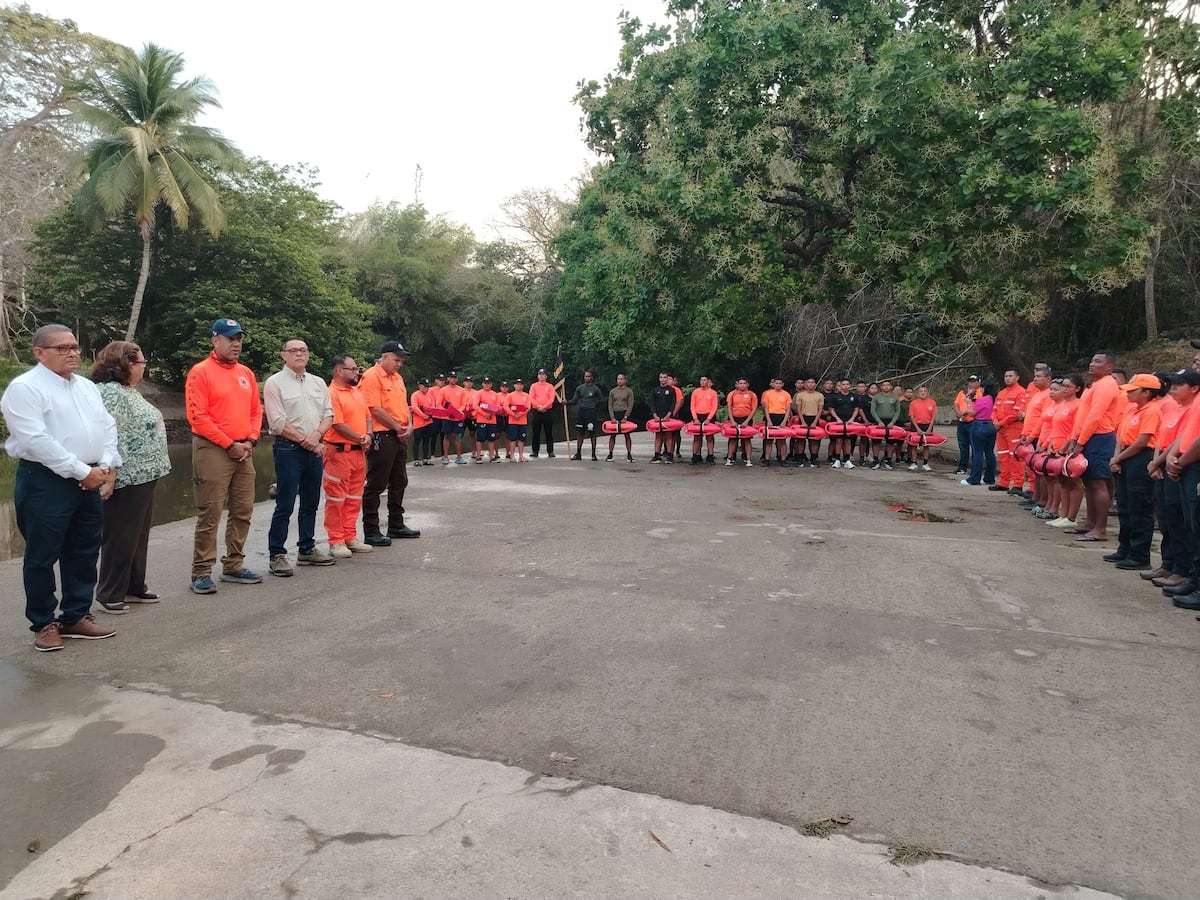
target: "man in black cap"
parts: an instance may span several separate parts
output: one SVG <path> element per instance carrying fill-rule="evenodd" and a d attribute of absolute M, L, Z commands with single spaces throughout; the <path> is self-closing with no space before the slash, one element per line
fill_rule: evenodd
<path fill-rule="evenodd" d="M 538 369 L 536 382 L 530 386 L 529 392 L 532 405 L 529 416 L 532 433 L 532 458 L 538 458 L 541 445 L 541 437 L 544 430 L 548 458 L 554 458 L 554 425 L 552 411 L 555 400 L 555 388 L 548 380 L 547 369 Z"/>
<path fill-rule="evenodd" d="M 367 456 L 367 475 L 363 493 L 363 525 L 365 543 L 374 546 L 389 546 L 394 538 L 419 538 L 420 532 L 405 525 L 403 500 L 408 481 L 407 471 L 408 441 L 412 431 L 407 391 L 399 371 L 409 353 L 398 341 L 389 341 L 382 346 L 379 360 L 363 374 L 358 388 L 366 400 L 373 427 L 372 439 Z M 388 525 L 386 535 L 381 530 L 379 514 L 380 498 L 385 489 L 388 494 Z"/>

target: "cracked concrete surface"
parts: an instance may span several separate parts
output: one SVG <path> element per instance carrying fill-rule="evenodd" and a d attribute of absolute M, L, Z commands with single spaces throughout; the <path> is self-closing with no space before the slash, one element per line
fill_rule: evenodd
<path fill-rule="evenodd" d="M 5 898 L 72 896 L 149 900 L 172 896 L 322 898 L 554 896 L 697 897 L 759 896 L 1045 898 L 1047 889 L 1025 877 L 944 860 L 906 869 L 887 864 L 883 847 L 841 838 L 810 838 L 777 823 L 567 779 L 536 775 L 499 763 L 469 759 L 317 726 L 273 722 L 145 692 L 98 687 L 91 715 L 66 715 L 46 729 L 8 728 L 0 732 L 2 752 L 47 751 L 99 726 L 134 739 L 154 739 L 161 748 L 104 808 L 38 855 L 1 892 Z M 1087 889 L 1069 888 L 1054 893 L 1082 900 L 1112 896 Z"/>

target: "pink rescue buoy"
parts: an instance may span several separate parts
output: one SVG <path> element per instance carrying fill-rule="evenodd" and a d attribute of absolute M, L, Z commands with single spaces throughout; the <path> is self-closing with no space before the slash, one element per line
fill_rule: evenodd
<path fill-rule="evenodd" d="M 737 439 L 749 439 L 757 437 L 761 434 L 761 428 L 756 425 L 752 425 L 740 426 L 736 424 L 726 422 L 722 429 L 722 433 L 727 437 Z"/>
<path fill-rule="evenodd" d="M 803 440 L 819 441 L 826 438 L 827 434 L 825 429 L 817 425 L 810 426 L 803 424 L 794 424 L 792 427 L 793 437 Z"/>
<path fill-rule="evenodd" d="M 702 425 L 704 435 L 715 435 L 721 432 L 722 428 L 720 424 L 713 422 L 709 422 Z M 697 435 L 701 433 L 701 423 L 689 422 L 685 426 L 685 432 L 689 435 Z"/>
<path fill-rule="evenodd" d="M 630 433 L 637 430 L 637 424 L 626 419 L 621 420 L 619 430 L 617 421 L 611 420 L 605 421 L 602 425 L 602 431 L 607 434 Z"/>
<path fill-rule="evenodd" d="M 912 431 L 907 433 L 906 442 L 917 447 L 922 444 L 930 446 L 935 446 L 943 444 L 947 442 L 947 437 L 937 432 L 925 434 L 916 431 Z"/>
<path fill-rule="evenodd" d="M 897 426 L 892 426 L 872 425 L 867 428 L 866 434 L 869 439 L 874 440 L 900 441 L 904 440 L 907 434 L 906 430 Z"/>
<path fill-rule="evenodd" d="M 1063 467 L 1063 474 L 1073 478 L 1080 478 L 1087 470 L 1089 466 L 1088 460 L 1084 456 L 1075 454 L 1064 458 Z"/>
<path fill-rule="evenodd" d="M 651 418 L 647 423 L 646 427 L 649 432 L 657 432 L 661 431 L 666 432 L 676 431 L 682 428 L 684 424 L 683 421 L 675 418 L 666 418 L 661 421 L 655 418 Z"/>
<path fill-rule="evenodd" d="M 839 437 L 843 435 L 853 436 L 865 434 L 868 427 L 859 422 L 830 422 L 825 425 L 825 429 L 828 435 Z"/>

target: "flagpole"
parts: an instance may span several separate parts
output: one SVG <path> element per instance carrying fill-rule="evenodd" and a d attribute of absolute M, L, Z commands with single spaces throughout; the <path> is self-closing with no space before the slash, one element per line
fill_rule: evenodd
<path fill-rule="evenodd" d="M 570 433 L 567 410 L 567 403 L 565 391 L 565 362 L 562 355 L 561 340 L 557 346 L 554 371 L 556 394 L 561 404 L 564 423 L 564 438 L 569 454 L 570 446 Z"/>

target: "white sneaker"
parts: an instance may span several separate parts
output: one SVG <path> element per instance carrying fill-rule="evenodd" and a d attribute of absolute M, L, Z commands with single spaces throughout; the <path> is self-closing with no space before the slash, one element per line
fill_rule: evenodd
<path fill-rule="evenodd" d="M 1077 524 L 1074 520 L 1066 517 L 1060 517 L 1055 519 L 1047 521 L 1046 524 L 1052 526 L 1062 528 L 1073 527 Z"/>
<path fill-rule="evenodd" d="M 745 462 L 745 466 L 748 467 L 753 467 L 753 464 L 748 458 Z"/>
<path fill-rule="evenodd" d="M 832 462 L 831 467 L 835 469 L 841 468 L 841 461 L 836 459 Z"/>
<path fill-rule="evenodd" d="M 731 466 L 733 465 L 733 461 L 731 458 L 727 458 L 724 465 L 727 466 Z"/>
<path fill-rule="evenodd" d="M 359 540 L 356 539 L 349 542 L 345 545 L 352 553 L 368 553 L 373 552 L 374 547 Z"/>
<path fill-rule="evenodd" d="M 843 467 L 847 469 L 851 469 L 856 468 L 854 464 L 851 460 L 847 460 L 843 463 Z"/>
<path fill-rule="evenodd" d="M 915 463 L 911 463 L 907 468 L 911 471 L 917 471 L 919 466 Z"/>
<path fill-rule="evenodd" d="M 341 559 L 352 557 L 352 552 L 345 543 L 330 544 L 330 554 L 332 557 Z"/>
<path fill-rule="evenodd" d="M 922 465 L 922 470 L 927 472 L 931 472 L 932 470 L 930 466 L 927 463 Z"/>

